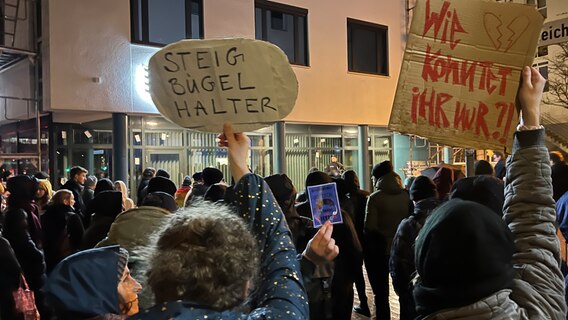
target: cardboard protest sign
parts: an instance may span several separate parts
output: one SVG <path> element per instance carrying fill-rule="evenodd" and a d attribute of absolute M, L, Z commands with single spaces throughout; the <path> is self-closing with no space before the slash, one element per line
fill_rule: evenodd
<path fill-rule="evenodd" d="M 485 149 L 501 149 L 512 145 L 512 137 L 518 118 L 515 102 L 522 68 L 532 64 L 544 18 L 537 12 L 534 6 L 478 0 L 458 1 L 432 0 L 419 0 L 416 5 L 389 124 L 390 130 L 422 136 L 440 144 Z"/>
<path fill-rule="evenodd" d="M 236 132 L 250 131 L 265 127 L 287 116 L 293 108 L 298 94 L 298 82 L 285 54 L 276 46 L 266 42 L 249 39 L 216 39 L 214 40 L 183 40 L 166 46 L 151 57 L 149 64 L 149 80 L 151 97 L 161 114 L 173 122 L 183 127 L 208 132 L 221 132 L 224 121 L 231 121 Z"/>
<path fill-rule="evenodd" d="M 314 186 L 309 186 L 307 189 L 313 220 L 314 228 L 318 228 L 324 224 L 328 219 L 332 224 L 343 223 L 340 205 L 337 192 L 337 188 L 335 183 L 330 183 Z"/>

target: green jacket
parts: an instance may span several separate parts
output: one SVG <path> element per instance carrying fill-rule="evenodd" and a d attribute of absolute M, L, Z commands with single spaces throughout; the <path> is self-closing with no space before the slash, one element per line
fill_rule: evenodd
<path fill-rule="evenodd" d="M 99 242 L 95 247 L 101 247 L 113 245 L 119 245 L 132 253 L 132 250 L 138 247 L 148 245 L 150 241 L 150 236 L 159 229 L 161 225 L 167 221 L 171 214 L 170 212 L 162 208 L 147 206 L 142 206 L 125 211 L 118 215 L 112 224 L 106 238 Z"/>

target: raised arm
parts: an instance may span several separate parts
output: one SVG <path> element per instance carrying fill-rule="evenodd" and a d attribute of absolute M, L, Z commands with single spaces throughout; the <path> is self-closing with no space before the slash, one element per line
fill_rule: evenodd
<path fill-rule="evenodd" d="M 566 309 L 564 298 L 564 282 L 559 267 L 559 243 L 556 237 L 555 223 L 555 208 L 552 196 L 551 173 L 548 152 L 544 144 L 544 130 L 540 124 L 540 103 L 545 81 L 536 69 L 525 67 L 519 96 L 522 112 L 520 124 L 514 138 L 513 152 L 507 164 L 504 212 L 504 219 L 513 233 L 516 249 L 513 259 L 515 274 L 511 298 L 518 304 L 529 319 L 565 319 Z"/>
<path fill-rule="evenodd" d="M 296 251 L 291 239 L 291 235 L 283 214 L 269 188 L 261 177 L 249 173 L 246 164 L 250 140 L 243 133 L 234 133 L 230 125 L 225 124 L 223 134 L 219 136 L 220 140 L 219 145 L 228 147 L 229 163 L 234 180 L 238 182 L 235 187 L 236 201 L 238 212 L 245 220 L 250 227 L 257 240 L 261 254 L 261 272 L 256 290 L 253 296 L 252 306 L 256 309 L 251 313 L 250 318 L 273 317 L 280 317 L 292 319 L 307 319 L 309 315 L 306 293 L 301 279 L 300 266 L 296 258 Z"/>

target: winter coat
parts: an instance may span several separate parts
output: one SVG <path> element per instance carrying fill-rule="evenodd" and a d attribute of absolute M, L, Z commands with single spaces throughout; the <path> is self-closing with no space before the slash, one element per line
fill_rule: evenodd
<path fill-rule="evenodd" d="M 404 190 L 401 185 L 399 176 L 395 172 L 390 172 L 380 178 L 377 183 L 378 190 L 369 196 L 367 203 L 364 227 L 364 232 L 377 235 L 386 243 L 384 255 L 389 255 L 390 253 L 392 242 L 398 226 L 401 221 L 409 215 L 409 195 Z"/>
<path fill-rule="evenodd" d="M 90 203 L 94 198 L 94 191 L 92 188 L 86 187 L 85 187 L 82 192 L 81 196 L 84 204 L 86 208 L 88 208 Z M 85 214 L 86 216 L 86 211 Z"/>
<path fill-rule="evenodd" d="M 392 279 L 394 290 L 399 296 L 405 294 L 412 294 L 410 284 L 413 274 L 416 270 L 414 258 L 414 253 L 415 241 L 427 218 L 430 214 L 440 203 L 437 198 L 432 197 L 418 201 L 415 205 L 413 214 L 410 217 L 403 219 L 399 225 L 393 241 L 390 255 L 389 268 Z"/>
<path fill-rule="evenodd" d="M 0 317 L 2 319 L 12 319 L 17 320 L 24 319 L 22 314 L 15 314 L 15 305 L 12 294 L 20 286 L 20 282 L 22 271 L 14 252 L 6 238 L 0 237 Z"/>
<path fill-rule="evenodd" d="M 251 313 L 244 313 L 236 309 L 223 311 L 212 310 L 188 301 L 177 301 L 157 305 L 130 318 L 133 319 L 265 319 L 272 318 L 295 319 L 307 319 L 309 314 L 306 294 L 302 283 L 299 263 L 296 259 L 296 251 L 292 243 L 289 230 L 284 217 L 268 187 L 261 177 L 253 174 L 244 175 L 235 187 L 236 199 L 235 205 L 238 209 L 238 214 L 243 217 L 255 236 L 261 249 L 260 274 L 264 276 L 259 280 L 257 290 L 250 301 Z"/>
<path fill-rule="evenodd" d="M 552 171 L 551 178 L 552 176 L 553 193 L 553 197 L 556 202 L 568 191 L 568 164 L 563 162 L 552 165 Z"/>
<path fill-rule="evenodd" d="M 116 217 L 122 210 L 122 193 L 117 191 L 104 191 L 97 194 L 91 203 L 94 207 L 95 213 L 93 213 L 90 226 L 86 230 L 84 234 L 81 247 L 83 250 L 95 247 L 97 243 L 105 238 L 109 232 L 110 228 Z"/>
<path fill-rule="evenodd" d="M 559 242 L 556 236 L 554 203 L 551 186 L 551 170 L 548 158 L 548 152 L 544 144 L 544 130 L 516 131 L 513 146 L 513 153 L 507 164 L 507 178 L 505 190 L 504 220 L 513 234 L 516 251 L 513 256 L 514 276 L 512 288 L 499 291 L 479 301 L 467 306 L 440 311 L 424 318 L 440 320 L 461 319 L 566 319 L 566 306 L 564 294 L 564 279 L 559 267 Z"/>
<path fill-rule="evenodd" d="M 506 171 L 505 159 L 501 159 L 495 164 L 494 169 L 495 173 L 495 177 L 496 177 L 501 180 L 505 177 Z"/>
<path fill-rule="evenodd" d="M 140 206 L 144 197 L 146 193 L 144 192 L 143 194 L 143 190 L 148 186 L 149 181 L 151 178 L 150 176 L 149 178 L 141 180 L 137 190 L 137 205 Z"/>
<path fill-rule="evenodd" d="M 50 205 L 44 214 L 41 218 L 44 234 L 44 250 L 47 273 L 49 274 L 56 265 L 68 255 L 78 251 L 80 248 L 84 232 L 82 222 L 79 216 L 75 214 L 72 207 L 64 204 Z"/>
<path fill-rule="evenodd" d="M 359 240 L 362 241 L 363 239 L 363 233 L 365 220 L 366 208 L 366 204 L 370 195 L 367 191 L 360 189 L 356 190 L 350 191 L 350 199 L 353 205 L 354 224 Z"/>
<path fill-rule="evenodd" d="M 3 231 L 3 235 L 9 242 L 17 258 L 29 286 L 33 291 L 38 290 L 43 286 L 45 279 L 45 266 L 44 257 L 42 251 L 38 249 L 32 240 L 28 231 L 27 214 L 25 210 L 21 209 L 9 210 L 5 213 Z"/>
<path fill-rule="evenodd" d="M 568 240 L 568 192 L 566 192 L 560 199 L 556 202 L 557 224 L 564 238 Z"/>
<path fill-rule="evenodd" d="M 76 320 L 83 319 L 126 319 L 125 315 L 120 317 L 118 289 L 119 258 L 116 252 L 117 247 L 107 247 L 78 252 L 68 257 L 58 264 L 49 277 L 44 288 L 48 300 L 55 311 L 59 319 L 72 319 Z"/>
<path fill-rule="evenodd" d="M 178 207 L 182 209 L 185 205 L 185 199 L 187 195 L 191 190 L 191 187 L 181 187 L 176 191 L 175 198 Z"/>

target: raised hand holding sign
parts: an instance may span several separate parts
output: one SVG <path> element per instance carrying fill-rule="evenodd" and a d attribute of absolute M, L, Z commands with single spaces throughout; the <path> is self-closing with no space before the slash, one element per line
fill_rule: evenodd
<path fill-rule="evenodd" d="M 287 116 L 293 108 L 298 94 L 298 82 L 285 54 L 276 46 L 263 41 L 248 39 L 216 39 L 214 40 L 184 40 L 168 45 L 152 56 L 149 63 L 150 94 L 156 106 L 162 115 L 182 127 L 209 132 L 222 132 L 224 122 L 231 121 L 235 132 L 251 131 L 265 127 Z"/>

